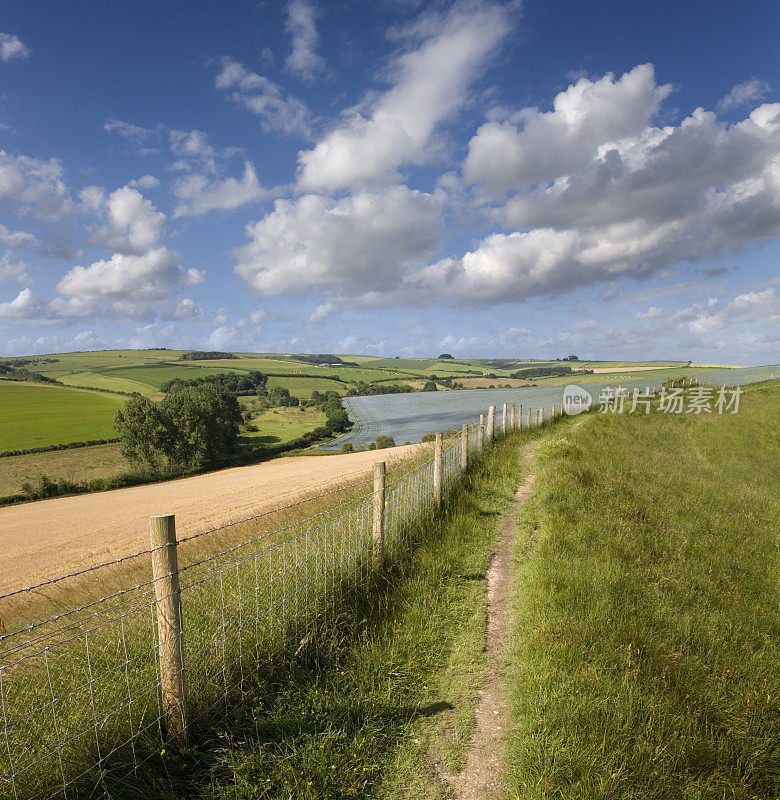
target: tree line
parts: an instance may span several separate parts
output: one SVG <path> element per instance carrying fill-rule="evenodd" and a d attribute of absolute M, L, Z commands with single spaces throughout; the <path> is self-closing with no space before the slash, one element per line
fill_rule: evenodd
<path fill-rule="evenodd" d="M 549 366 L 545 367 L 530 367 L 518 370 L 510 374 L 510 377 L 516 379 L 528 379 L 553 376 L 560 376 L 574 374 L 574 370 L 569 366 Z M 583 369 L 578 371 L 579 374 L 593 374 L 593 369 Z"/>
<path fill-rule="evenodd" d="M 251 371 L 247 374 L 237 374 L 233 371 L 190 379 L 174 378 L 163 383 L 160 387 L 160 391 L 167 393 L 175 389 L 200 386 L 206 384 L 214 384 L 222 387 L 236 394 L 250 394 L 257 393 L 258 388 L 265 388 L 269 376 L 258 371 Z"/>
<path fill-rule="evenodd" d="M 0 378 L 8 380 L 38 382 L 56 384 L 61 383 L 55 379 L 36 371 L 30 370 L 23 366 L 17 366 L 10 364 L 0 362 Z"/>
<path fill-rule="evenodd" d="M 216 360 L 237 359 L 238 357 L 233 353 L 218 351 L 193 351 L 184 353 L 180 356 L 180 360 L 190 361 L 195 360 Z M 159 349 L 168 349 L 166 348 L 156 348 Z"/>

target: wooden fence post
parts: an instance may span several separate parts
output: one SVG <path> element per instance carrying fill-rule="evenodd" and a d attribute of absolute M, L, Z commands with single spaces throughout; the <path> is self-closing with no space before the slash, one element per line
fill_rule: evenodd
<path fill-rule="evenodd" d="M 162 717 L 161 722 L 163 732 L 166 739 L 182 744 L 186 744 L 186 704 L 182 634 L 181 599 L 174 514 L 150 516 L 150 539 L 158 634 L 158 645 Z"/>
<path fill-rule="evenodd" d="M 435 438 L 434 471 L 434 498 L 436 506 L 440 507 L 442 503 L 442 433 L 436 433 Z"/>
<path fill-rule="evenodd" d="M 518 430 L 522 430 L 522 404 L 518 404 L 517 415 L 517 428 Z"/>
<path fill-rule="evenodd" d="M 495 411 L 496 407 L 493 405 L 488 408 L 488 419 L 487 424 L 486 437 L 488 441 L 492 441 L 494 435 L 495 421 Z"/>
<path fill-rule="evenodd" d="M 484 447 L 485 419 L 484 414 L 480 414 L 480 416 L 477 433 L 477 449 L 480 453 Z"/>
<path fill-rule="evenodd" d="M 515 405 L 516 404 L 512 403 L 510 413 L 510 421 L 509 426 L 510 430 L 514 430 L 516 426 L 515 421 Z"/>
<path fill-rule="evenodd" d="M 526 428 L 530 430 L 532 426 L 531 419 L 531 411 L 529 407 L 527 410 Z"/>
<path fill-rule="evenodd" d="M 502 419 L 502 434 L 505 436 L 507 432 L 508 408 L 508 405 L 505 401 L 503 404 Z"/>
<path fill-rule="evenodd" d="M 468 428 L 468 424 L 463 424 L 461 432 L 461 469 L 465 471 L 468 465 L 468 443 L 469 437 Z"/>
<path fill-rule="evenodd" d="M 384 538 L 385 516 L 385 492 L 386 464 L 383 460 L 374 464 L 373 522 L 373 545 L 374 559 L 377 566 L 381 566 L 384 561 Z"/>

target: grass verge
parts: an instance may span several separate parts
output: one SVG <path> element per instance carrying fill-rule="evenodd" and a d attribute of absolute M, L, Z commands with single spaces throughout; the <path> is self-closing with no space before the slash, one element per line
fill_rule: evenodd
<path fill-rule="evenodd" d="M 338 617 L 327 622 L 299 648 L 295 656 L 278 665 L 257 685 L 230 722 L 183 754 L 164 753 L 142 770 L 130 786 L 108 787 L 112 798 L 200 798 L 212 800 L 248 798 L 426 797 L 449 796 L 434 774 L 426 754 L 433 745 L 451 769 L 457 769 L 473 723 L 472 707 L 482 667 L 485 619 L 485 573 L 502 524 L 502 515 L 511 500 L 518 481 L 519 436 L 509 436 L 474 465 L 464 483 L 451 494 L 444 514 L 417 526 L 413 548 L 397 554 L 371 584 L 345 599 Z"/>
<path fill-rule="evenodd" d="M 737 415 L 594 415 L 578 431 L 554 437 L 539 447 L 537 488 L 522 517 L 516 561 L 512 671 L 515 729 L 507 750 L 514 798 L 776 798 L 780 784 L 780 688 L 777 599 L 780 492 L 778 405 L 780 381 L 747 389 Z"/>

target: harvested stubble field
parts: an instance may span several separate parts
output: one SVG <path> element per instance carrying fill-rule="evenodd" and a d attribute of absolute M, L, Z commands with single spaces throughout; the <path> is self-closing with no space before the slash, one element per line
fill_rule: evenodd
<path fill-rule="evenodd" d="M 148 548 L 148 515 L 176 513 L 178 530 L 190 533 L 219 526 L 288 504 L 294 500 L 328 491 L 333 486 L 367 475 L 375 461 L 382 460 L 393 463 L 408 457 L 419 449 L 420 444 L 379 451 L 370 451 L 322 458 L 292 457 L 254 465 L 228 469 L 178 480 L 99 493 L 40 501 L 0 509 L 0 583 L 9 591 Z"/>

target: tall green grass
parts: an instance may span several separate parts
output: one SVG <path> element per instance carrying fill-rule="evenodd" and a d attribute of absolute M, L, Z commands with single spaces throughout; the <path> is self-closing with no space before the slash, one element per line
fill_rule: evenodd
<path fill-rule="evenodd" d="M 736 415 L 591 415 L 580 429 L 554 437 L 539 447 L 537 488 L 522 520 L 516 557 L 512 679 L 515 729 L 506 753 L 515 798 L 712 798 L 776 798 L 780 792 L 780 650 L 778 604 L 778 520 L 780 516 L 780 382 L 749 388 Z"/>

